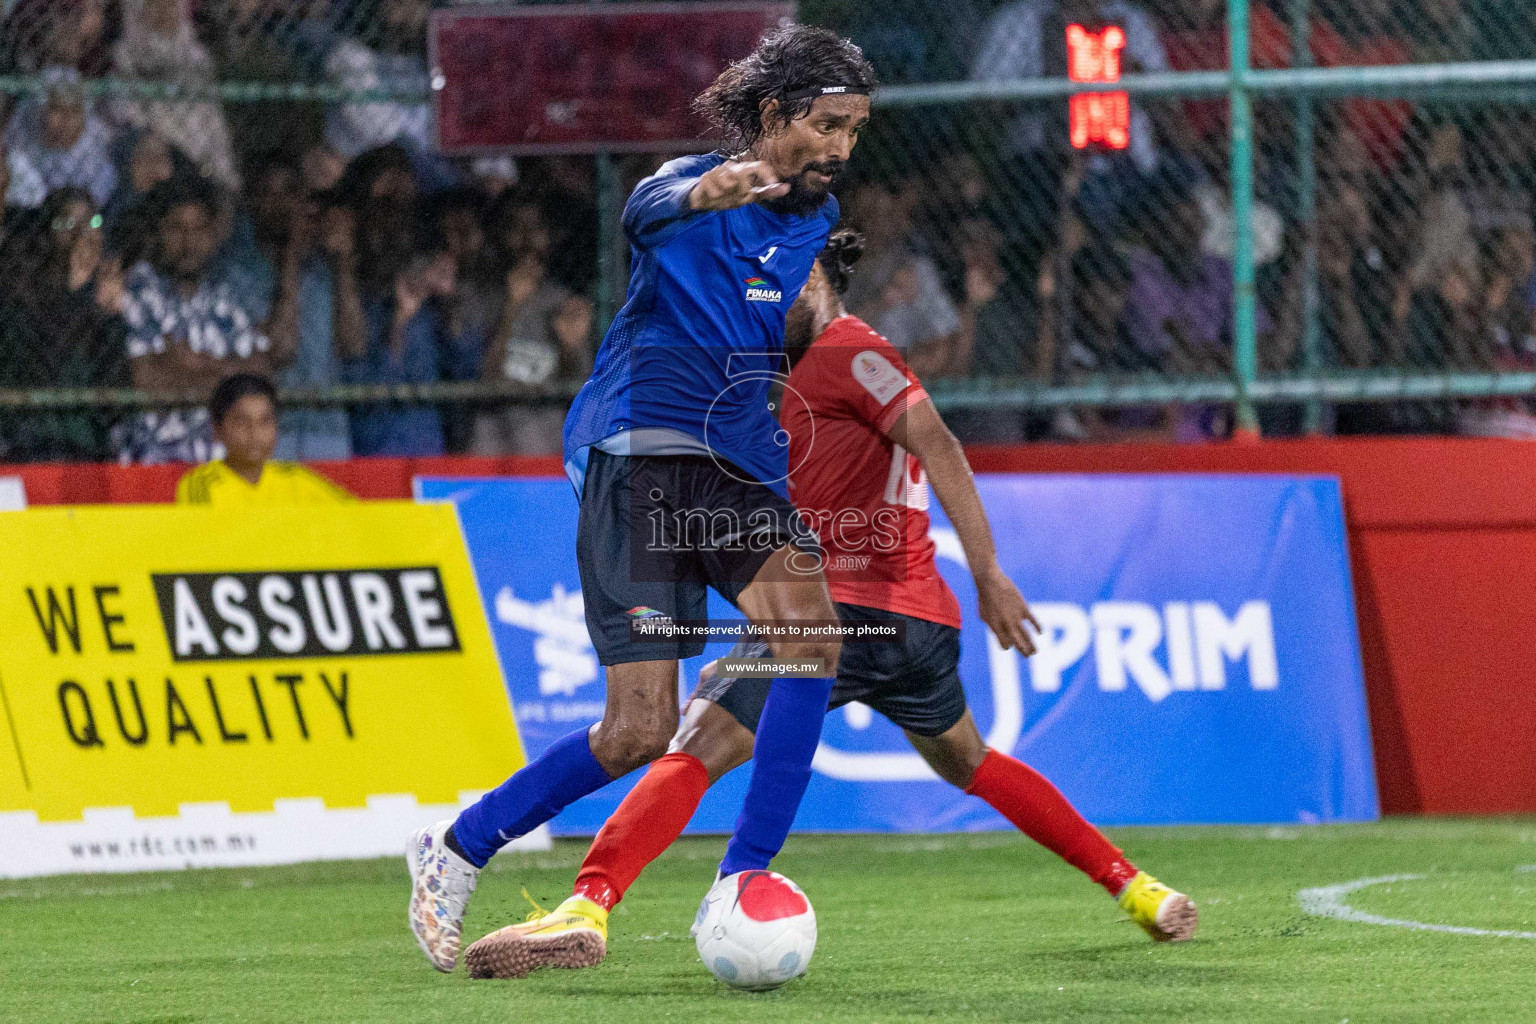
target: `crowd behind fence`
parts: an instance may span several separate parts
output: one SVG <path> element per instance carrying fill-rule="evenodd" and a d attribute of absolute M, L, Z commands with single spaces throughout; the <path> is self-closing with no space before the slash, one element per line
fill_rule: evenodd
<path fill-rule="evenodd" d="M 1225 437 L 1249 397 L 1265 434 L 1414 432 L 1536 436 L 1536 239 L 1531 222 L 1536 183 L 1536 5 L 1480 0 L 1252 0 L 1248 55 L 1256 77 L 1285 68 L 1449 68 L 1458 75 L 1332 78 L 1279 91 L 1247 90 L 1233 118 L 1226 0 L 806 0 L 799 17 L 843 31 L 862 45 L 887 86 L 839 196 L 868 243 L 847 304 L 903 349 L 965 441 L 1201 439 Z M 0 459 L 202 460 L 213 450 L 198 400 L 223 376 L 246 368 L 274 373 L 284 391 L 281 457 L 557 451 L 564 405 L 584 378 L 625 276 L 627 253 L 611 231 L 617 202 L 662 156 L 447 159 L 432 150 L 426 0 L 12 0 L 0 31 L 0 88 L 8 96 L 0 171 Z M 1074 25 L 1098 40 L 1111 28 L 1126 89 L 1115 147 L 1075 148 L 1068 76 Z M 1249 259 L 1254 282 L 1251 350 L 1238 314 Z M 1233 121 L 1252 130 L 1234 161 Z"/>

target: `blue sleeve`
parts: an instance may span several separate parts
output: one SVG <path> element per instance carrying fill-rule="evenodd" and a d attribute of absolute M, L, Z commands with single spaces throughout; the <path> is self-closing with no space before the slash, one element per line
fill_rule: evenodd
<path fill-rule="evenodd" d="M 664 244 L 697 222 L 707 212 L 691 210 L 687 199 L 703 173 L 722 162 L 719 158 L 692 157 L 671 161 L 661 167 L 656 174 L 641 181 L 627 201 L 623 214 L 623 228 L 628 239 L 635 248 L 643 250 L 655 248 Z"/>

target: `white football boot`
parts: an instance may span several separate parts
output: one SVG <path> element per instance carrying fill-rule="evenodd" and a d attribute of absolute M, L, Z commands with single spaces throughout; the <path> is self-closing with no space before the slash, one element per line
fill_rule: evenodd
<path fill-rule="evenodd" d="M 476 888 L 479 870 L 447 847 L 443 838 L 453 819 L 446 819 L 412 834 L 406 856 L 413 886 L 408 913 L 410 926 L 420 947 L 435 969 L 450 974 L 455 968 L 460 950 L 462 927 L 468 900 Z"/>

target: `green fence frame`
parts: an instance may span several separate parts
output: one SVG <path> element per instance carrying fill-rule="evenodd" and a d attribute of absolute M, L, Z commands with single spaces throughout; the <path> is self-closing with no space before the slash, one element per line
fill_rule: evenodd
<path fill-rule="evenodd" d="M 1227 377 L 1094 379 L 1068 386 L 1047 386 L 1015 378 L 933 381 L 929 390 L 940 409 L 1000 408 L 1045 409 L 1082 405 L 1117 407 L 1174 402 L 1232 403 L 1238 429 L 1248 435 L 1257 431 L 1256 403 L 1278 401 L 1305 403 L 1309 429 L 1318 428 L 1324 403 L 1493 397 L 1536 393 L 1536 373 L 1363 371 L 1325 372 L 1322 366 L 1315 220 L 1317 181 L 1313 152 L 1313 98 L 1347 96 L 1382 96 L 1536 103 L 1536 60 L 1325 68 L 1312 67 L 1308 42 L 1310 0 L 1288 0 L 1293 38 L 1293 68 L 1257 71 L 1249 65 L 1249 0 L 1227 0 L 1230 67 L 1226 71 L 1131 74 L 1114 83 L 1074 83 L 1062 78 L 951 82 L 888 86 L 874 96 L 875 108 L 941 106 L 982 102 L 1062 99 L 1085 92 L 1119 92 L 1148 97 L 1227 97 L 1231 106 L 1231 185 L 1236 227 L 1233 373 Z M 1260 376 L 1258 368 L 1253 248 L 1253 104 L 1256 97 L 1290 97 L 1295 101 L 1299 192 L 1293 216 L 1305 234 L 1304 256 L 1302 373 Z M 325 84 L 227 83 L 192 89 L 169 84 L 108 78 L 85 83 L 89 93 L 171 100 L 368 102 L 425 101 L 430 93 L 392 90 L 348 90 Z M 348 386 L 282 394 L 284 406 L 402 401 L 555 402 L 570 399 L 572 389 L 489 382 L 455 382 L 423 385 Z M 0 389 L 0 409 L 105 407 L 124 408 L 199 404 L 203 398 L 188 394 L 152 394 L 131 389 L 44 389 Z M 623 292 L 615 256 L 619 182 L 611 156 L 600 153 L 597 164 L 601 242 L 595 299 L 599 326 L 606 327 Z M 0 94 L 23 95 L 46 90 L 39 77 L 0 77 Z"/>

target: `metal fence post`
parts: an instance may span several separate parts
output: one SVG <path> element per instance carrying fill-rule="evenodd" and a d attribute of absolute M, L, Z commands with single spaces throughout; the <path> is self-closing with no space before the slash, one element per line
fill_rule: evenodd
<path fill-rule="evenodd" d="M 1302 361 L 1305 372 L 1313 376 L 1323 368 L 1319 274 L 1317 207 L 1317 174 L 1315 150 L 1315 110 L 1311 97 L 1299 93 L 1293 104 L 1294 134 L 1297 157 L 1297 186 L 1295 214 L 1303 236 L 1302 295 Z M 1313 64 L 1310 42 L 1310 0 L 1290 0 L 1289 20 L 1292 37 L 1292 67 L 1307 68 Z M 1304 430 L 1310 434 L 1319 433 L 1323 426 L 1324 405 L 1315 397 L 1304 406 Z"/>
<path fill-rule="evenodd" d="M 1228 26 L 1230 61 L 1231 184 L 1235 237 L 1233 264 L 1234 286 L 1234 374 L 1236 386 L 1235 431 L 1240 436 L 1257 436 L 1259 426 L 1251 392 L 1257 373 L 1256 303 L 1252 210 L 1254 206 L 1252 93 L 1248 77 L 1250 62 L 1249 0 L 1228 0 Z"/>

